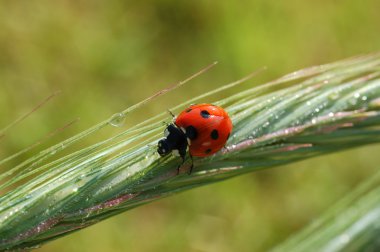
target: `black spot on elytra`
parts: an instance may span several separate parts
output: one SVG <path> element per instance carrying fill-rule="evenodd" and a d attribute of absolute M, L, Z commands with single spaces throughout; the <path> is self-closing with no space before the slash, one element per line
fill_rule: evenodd
<path fill-rule="evenodd" d="M 219 135 L 217 130 L 215 128 L 213 131 L 212 129 L 211 135 L 210 133 L 211 138 L 215 140 L 218 139 Z"/>
<path fill-rule="evenodd" d="M 211 149 L 208 149 L 204 152 L 207 154 L 211 153 Z"/>
<path fill-rule="evenodd" d="M 186 136 L 191 140 L 197 139 L 196 138 L 198 134 L 196 128 L 194 126 L 190 125 L 191 126 L 186 127 Z"/>
<path fill-rule="evenodd" d="M 206 119 L 210 117 L 210 113 L 206 110 L 202 110 L 200 113 L 201 116 Z"/>

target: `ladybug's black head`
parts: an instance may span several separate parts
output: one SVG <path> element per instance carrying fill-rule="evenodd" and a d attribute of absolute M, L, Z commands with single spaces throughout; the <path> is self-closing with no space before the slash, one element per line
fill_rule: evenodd
<path fill-rule="evenodd" d="M 158 143 L 157 151 L 159 154 L 159 155 L 163 157 L 164 156 L 168 155 L 172 150 L 171 148 L 170 150 L 170 146 L 167 142 L 167 139 L 165 138 L 163 139 L 161 139 Z"/>
<path fill-rule="evenodd" d="M 165 156 L 172 152 L 173 150 L 177 150 L 179 155 L 184 158 L 188 144 L 186 134 L 178 127 L 174 124 L 169 124 L 167 128 L 165 130 L 165 138 L 161 139 L 158 143 L 157 150 L 160 156 Z"/>

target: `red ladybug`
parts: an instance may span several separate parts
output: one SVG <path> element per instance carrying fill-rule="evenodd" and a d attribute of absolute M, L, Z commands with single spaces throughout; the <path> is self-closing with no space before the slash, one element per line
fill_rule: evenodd
<path fill-rule="evenodd" d="M 173 123 L 169 124 L 165 131 L 165 137 L 158 142 L 158 152 L 161 156 L 165 156 L 172 152 L 182 158 L 182 164 L 184 163 L 187 149 L 189 149 L 189 152 L 191 159 L 193 156 L 202 157 L 210 156 L 220 150 L 225 144 L 229 137 L 233 127 L 231 120 L 226 112 L 223 108 L 210 104 L 197 104 L 191 106 L 180 113 Z M 192 166 L 189 172 L 191 173 Z"/>

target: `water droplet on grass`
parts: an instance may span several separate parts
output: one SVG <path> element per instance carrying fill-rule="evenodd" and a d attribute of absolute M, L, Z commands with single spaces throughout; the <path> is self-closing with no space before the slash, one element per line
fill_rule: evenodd
<path fill-rule="evenodd" d="M 125 121 L 125 115 L 121 113 L 116 113 L 118 114 L 113 115 L 111 119 L 109 120 L 109 124 L 116 127 L 120 127 L 124 125 Z"/>
<path fill-rule="evenodd" d="M 29 250 L 30 249 L 31 250 L 41 248 L 41 245 L 31 245 L 33 246 L 28 246 L 27 249 Z"/>
<path fill-rule="evenodd" d="M 352 105 L 356 105 L 357 103 L 357 99 L 355 98 L 353 98 L 349 100 L 349 103 Z"/>
<path fill-rule="evenodd" d="M 339 94 L 340 93 L 334 92 L 330 94 L 329 97 L 331 100 L 335 100 L 339 98 Z"/>
<path fill-rule="evenodd" d="M 339 239 L 342 244 L 345 244 L 349 242 L 351 238 L 350 238 L 349 234 L 342 234 L 339 238 Z"/>

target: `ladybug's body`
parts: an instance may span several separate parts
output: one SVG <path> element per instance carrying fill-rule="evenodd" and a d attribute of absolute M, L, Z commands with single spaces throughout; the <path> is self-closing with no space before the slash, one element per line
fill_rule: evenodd
<path fill-rule="evenodd" d="M 179 114 L 175 121 L 166 128 L 165 133 L 166 138 L 160 140 L 158 144 L 158 152 L 162 157 L 175 150 L 182 158 L 184 161 L 186 153 L 188 147 L 189 149 L 190 156 L 205 157 L 213 154 L 220 150 L 225 144 L 232 130 L 232 123 L 226 111 L 220 107 L 209 104 L 199 104 L 191 106 Z"/>
<path fill-rule="evenodd" d="M 190 155 L 194 156 L 203 157 L 211 155 L 220 150 L 225 144 L 232 130 L 232 123 L 226 111 L 219 107 L 208 104 L 200 104 L 191 106 L 178 115 L 174 124 L 183 129 L 190 141 L 189 148 Z"/>

